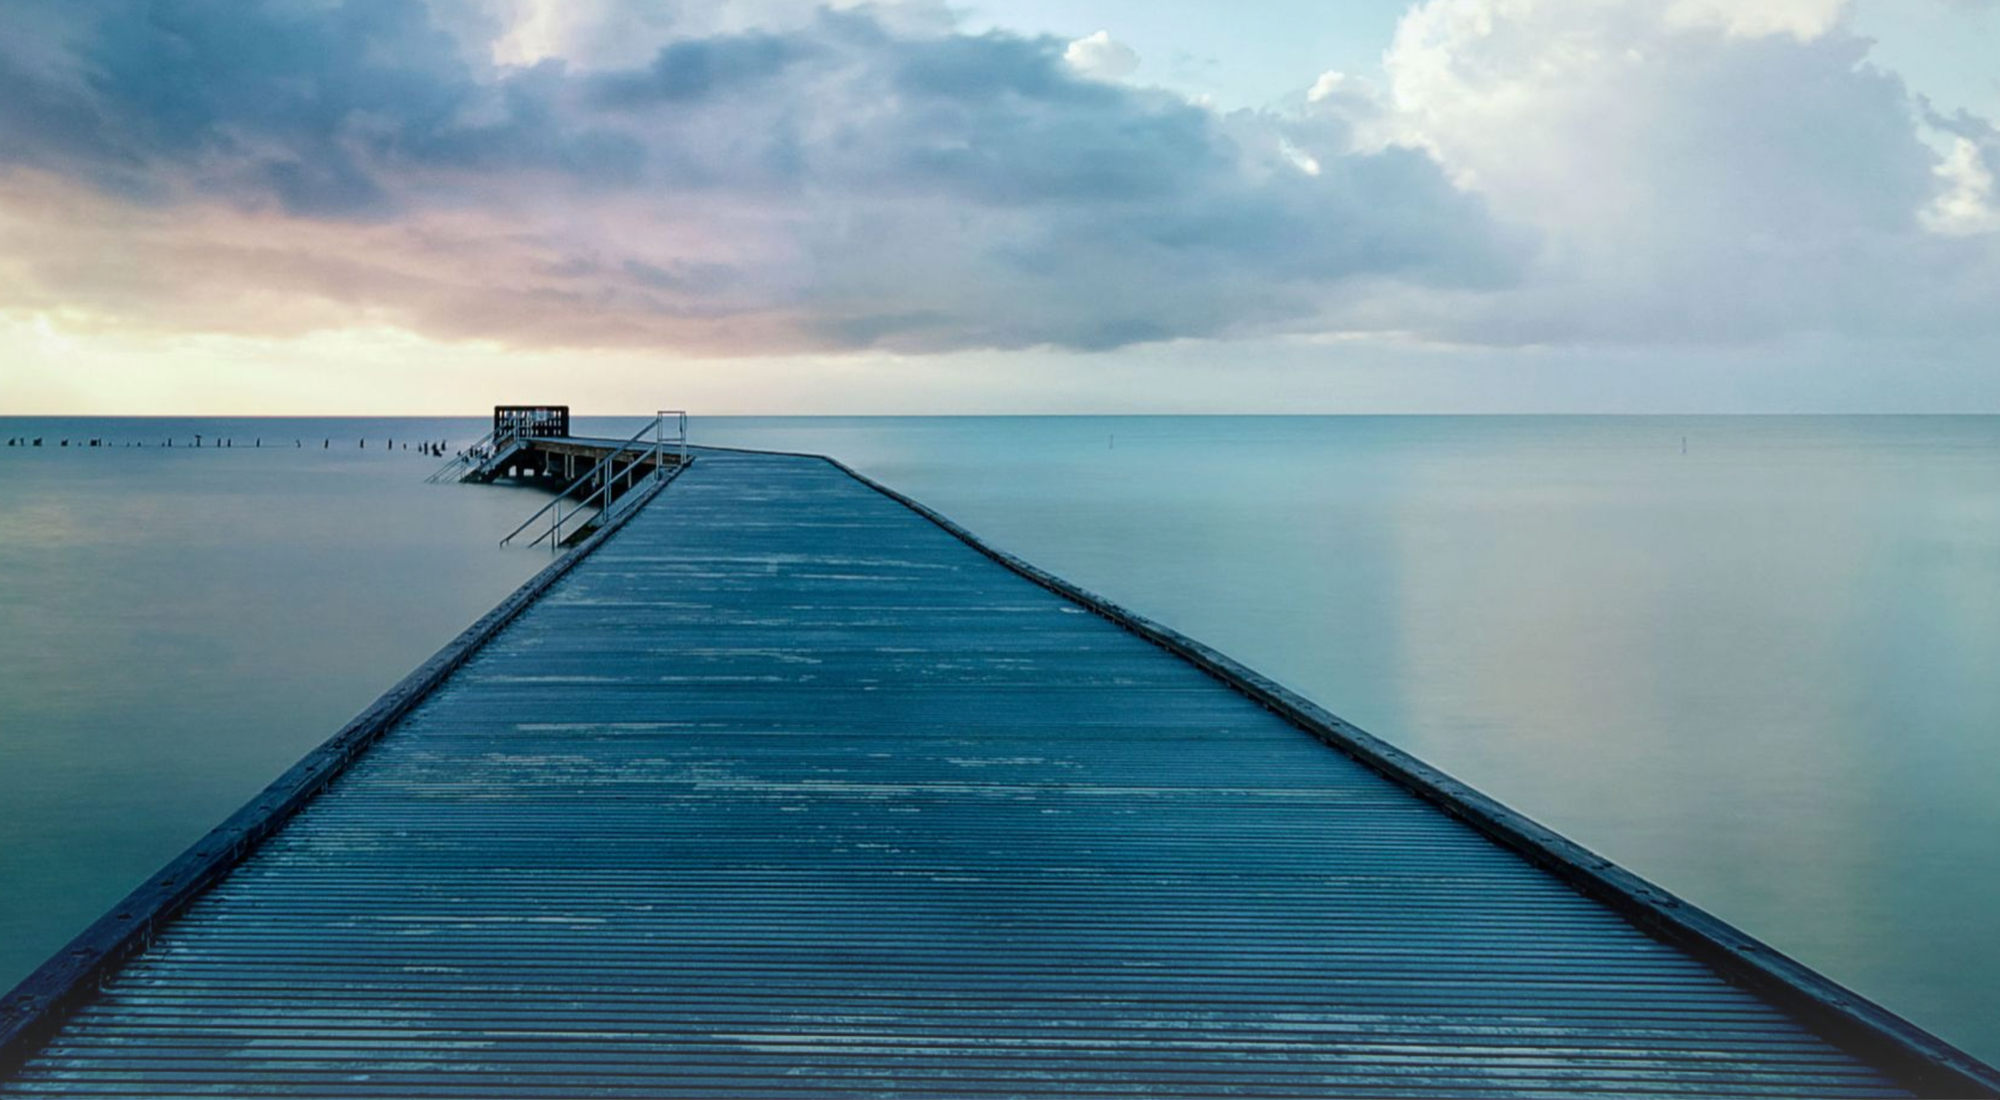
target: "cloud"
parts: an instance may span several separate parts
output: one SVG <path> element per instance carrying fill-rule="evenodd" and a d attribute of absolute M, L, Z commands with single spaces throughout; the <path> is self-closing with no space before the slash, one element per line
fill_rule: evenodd
<path fill-rule="evenodd" d="M 1924 225 L 1935 232 L 1952 235 L 2000 233 L 2000 203 L 1996 203 L 1995 172 L 1989 165 L 1979 145 L 1961 136 L 1953 142 L 1951 152 L 1935 170 L 1947 189 L 1923 213 Z"/>
<path fill-rule="evenodd" d="M 1926 107 L 1925 113 L 1928 123 L 1947 138 L 1949 151 L 1935 169 L 1942 191 L 1922 215 L 1926 227 L 1938 233 L 1957 235 L 2000 233 L 2000 189 L 1996 189 L 1996 175 L 2000 175 L 2000 128 L 1966 111 L 1947 116 Z"/>
<path fill-rule="evenodd" d="M 1945 178 L 1924 113 L 1899 78 L 1868 63 L 1869 43 L 1844 27 L 1842 4 L 1699 5 L 1677 0 L 1432 0 L 1405 17 L 1386 59 L 1391 85 L 1380 108 L 1397 139 L 1423 146 L 1504 223 L 1533 227 L 1543 247 L 1527 277 L 1497 293 L 1406 301 L 1411 326 L 1448 339 L 1482 343 L 1719 342 L 1765 339 L 1798 332 L 1842 332 L 1857 336 L 1948 330 L 1993 333 L 2000 260 L 1991 240 L 1941 236 L 1924 216 L 1951 190 L 1962 213 L 1977 181 L 1969 163 Z"/>
<path fill-rule="evenodd" d="M 823 6 L 810 0 L 242 0 L 16 0 L 0 51 L 0 307 L 71 310 L 104 326 L 286 335 L 359 324 L 523 347 L 616 346 L 703 355 L 1052 348 L 1099 350 L 1188 338 L 1372 334 L 1430 344 L 1588 346 L 1748 342 L 1799 334 L 1996 336 L 2000 257 L 1993 185 L 2000 147 L 1986 119 L 1931 112 L 1870 58 L 1839 0 L 1428 0 L 1405 17 L 1387 55 L 1383 85 L 1327 72 L 1285 110 L 1229 111 L 1129 81 L 1137 56 L 1103 32 L 1073 41 L 1004 32 L 966 33 L 940 3 Z"/>
<path fill-rule="evenodd" d="M 11 265 L 0 291 L 12 299 L 63 300 L 121 317 L 263 330 L 385 317 L 423 333 L 746 353 L 873 347 L 920 351 L 1048 345 L 1095 349 L 1180 337 L 1312 329 L 1344 298 L 1384 284 L 1465 287 L 1505 280 L 1516 244 L 1422 152 L 1355 148 L 1342 126 L 1258 113 L 1221 115 L 1169 93 L 1097 80 L 1123 56 L 1107 36 L 1083 40 L 1096 76 L 1080 73 L 1071 44 L 1056 39 L 938 29 L 931 8 L 837 10 L 771 3 L 753 28 L 671 19 L 634 20 L 635 35 L 664 35 L 641 62 L 601 49 L 576 62 L 543 52 L 577 39 L 576 12 L 624 14 L 629 6 L 447 3 L 154 0 L 143 12 L 101 2 L 26 4 L 61 46 L 34 57 L 0 54 L 0 141 Z"/>
<path fill-rule="evenodd" d="M 780 78 L 786 69 L 811 52 L 790 38 L 761 33 L 672 42 L 662 47 L 649 64 L 638 70 L 611 73 L 595 81 L 595 101 L 601 105 L 630 108 L 662 104 L 700 103 L 736 91 L 752 92 L 757 85 Z"/>
<path fill-rule="evenodd" d="M 1801 40 L 1817 38 L 1839 26 L 1848 16 L 1851 6 L 1849 0 L 1677 0 L 1671 0 L 1664 12 L 1665 24 L 1672 29 L 1718 29 L 1731 36 L 1752 37 L 1785 34 Z"/>
<path fill-rule="evenodd" d="M 1140 56 L 1129 47 L 1111 38 L 1107 31 L 1099 30 L 1090 35 L 1070 42 L 1064 52 L 1064 60 L 1079 73 L 1101 80 L 1121 80 L 1133 74 L 1139 66 Z"/>

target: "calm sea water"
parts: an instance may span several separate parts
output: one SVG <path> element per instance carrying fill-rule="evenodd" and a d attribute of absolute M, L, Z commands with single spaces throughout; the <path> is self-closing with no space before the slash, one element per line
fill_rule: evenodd
<path fill-rule="evenodd" d="M 829 452 L 947 512 L 994 542 L 1208 642 L 1991 1060 L 2000 1052 L 2000 686 L 2000 418 L 1342 418 L 698 419 L 696 441 Z M 543 499 L 534 490 L 421 485 L 432 462 L 382 442 L 475 437 L 478 421 L 0 421 L 0 435 L 147 440 L 148 448 L 0 450 L 0 987 L 10 983 L 543 564 L 547 555 L 492 546 Z M 156 447 L 196 432 L 235 440 L 228 450 Z"/>

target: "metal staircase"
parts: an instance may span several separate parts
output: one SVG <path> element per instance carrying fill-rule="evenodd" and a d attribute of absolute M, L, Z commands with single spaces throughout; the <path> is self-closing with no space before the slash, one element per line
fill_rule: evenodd
<path fill-rule="evenodd" d="M 501 405 L 494 408 L 494 427 L 490 432 L 446 462 L 426 479 L 428 483 L 451 482 L 489 482 L 500 476 L 535 437 L 567 437 L 570 433 L 570 419 L 568 406 L 546 405 Z"/>
<path fill-rule="evenodd" d="M 659 411 L 653 420 L 612 449 L 580 477 L 560 491 L 559 495 L 499 541 L 504 547 L 547 515 L 550 525 L 528 543 L 532 546 L 547 541 L 552 552 L 562 547 L 566 527 L 573 538 L 612 513 L 629 497 L 631 488 L 647 478 L 664 479 L 667 475 L 668 455 L 673 454 L 676 468 L 688 463 L 687 412 L 679 410 Z M 571 501 L 571 497 L 588 486 L 589 491 L 579 500 Z M 590 517 L 579 522 L 577 516 L 590 509 Z M 650 462 L 652 471 L 643 474 L 640 468 Z"/>

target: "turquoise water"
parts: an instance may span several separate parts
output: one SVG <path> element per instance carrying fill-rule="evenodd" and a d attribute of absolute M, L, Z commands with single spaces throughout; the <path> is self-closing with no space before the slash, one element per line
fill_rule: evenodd
<path fill-rule="evenodd" d="M 2000 898 L 2000 442 L 2000 418 L 1355 418 L 697 419 L 696 441 L 829 452 L 933 505 L 1004 547 L 1209 642 L 1989 1059 L 2000 1058 L 2000 940 L 1990 929 Z M 376 443 L 398 435 L 466 441 L 484 429 L 475 421 L 0 421 L 0 434 L 147 439 L 154 447 L 0 452 L 0 985 L 9 983 L 530 574 L 547 555 L 491 545 L 543 499 L 531 490 L 421 485 L 432 462 Z M 232 449 L 159 452 L 160 437 L 230 436 Z M 617 432 L 624 421 L 582 422 L 578 431 Z M 275 450 L 318 435 L 335 446 Z"/>

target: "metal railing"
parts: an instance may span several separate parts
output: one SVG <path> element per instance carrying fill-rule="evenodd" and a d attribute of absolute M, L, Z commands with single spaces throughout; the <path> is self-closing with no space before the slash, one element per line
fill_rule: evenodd
<path fill-rule="evenodd" d="M 515 424 L 494 430 L 489 451 L 481 458 L 475 449 L 472 468 L 482 480 L 490 480 L 495 475 L 496 466 L 509 458 L 524 444 L 530 433 L 528 424 Z"/>
<path fill-rule="evenodd" d="M 594 509 L 593 518 L 610 513 L 625 496 L 615 492 L 622 477 L 627 493 L 637 481 L 635 473 L 649 451 L 653 467 L 651 477 L 663 480 L 667 474 L 665 461 L 669 445 L 674 446 L 677 466 L 687 464 L 687 413 L 681 410 L 659 411 L 653 419 L 561 491 L 559 495 L 500 540 L 503 547 L 546 515 L 552 514 L 549 527 L 527 545 L 534 546 L 547 539 L 553 552 L 561 547 L 563 527 L 586 509 Z M 580 500 L 570 505 L 570 495 L 595 480 L 597 486 Z M 628 452 L 634 456 L 619 469 L 617 460 Z M 653 436 L 651 442 L 642 442 L 649 433 Z M 668 434 L 669 423 L 673 428 L 672 438 Z"/>
<path fill-rule="evenodd" d="M 470 473 L 477 472 L 483 474 L 489 465 L 504 460 L 529 436 L 528 425 L 513 424 L 490 432 L 446 463 L 426 479 L 427 483 L 433 483 L 453 477 L 461 481 Z"/>
<path fill-rule="evenodd" d="M 489 431 L 486 435 L 455 455 L 426 479 L 426 484 L 433 484 L 461 474 L 468 465 L 476 465 L 476 460 L 472 456 L 493 441 L 495 432 Z"/>

